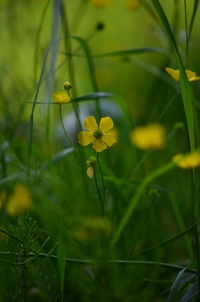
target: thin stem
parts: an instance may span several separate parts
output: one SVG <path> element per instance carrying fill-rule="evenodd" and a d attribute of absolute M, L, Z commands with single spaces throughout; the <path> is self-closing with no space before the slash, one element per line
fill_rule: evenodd
<path fill-rule="evenodd" d="M 129 265 L 135 265 L 152 266 L 156 266 L 174 270 L 178 271 L 181 270 L 185 268 L 185 266 L 168 263 L 152 261 L 148 261 L 138 260 L 140 261 L 134 260 L 130 260 L 112 259 L 114 260 L 109 259 L 104 261 L 107 264 Z M 65 261 L 69 263 L 82 265 L 93 264 L 98 263 L 98 259 L 84 259 L 66 258 Z M 39 253 L 37 256 L 41 258 L 46 258 L 57 259 L 57 255 L 51 255 L 44 253 Z M 12 253 L 8 252 L 0 252 L 0 255 L 4 256 L 8 256 L 13 255 Z M 193 273 L 194 273 L 198 272 L 194 269 L 192 269 L 186 268 L 185 271 Z M 22 256 L 26 257 L 33 257 L 33 253 L 29 253 Z M 0 261 L 5 262 L 8 264 L 13 265 L 13 264 L 6 261 L 3 260 L 5 259 L 0 259 Z M 21 255 L 18 253 L 14 255 Z M 102 258 L 100 261 L 101 261 L 102 264 Z M 14 266 L 16 265 L 15 263 Z"/>
<path fill-rule="evenodd" d="M 76 106 L 74 102 L 73 101 L 72 95 L 71 95 L 69 90 L 67 90 L 67 92 L 69 96 L 72 101 L 72 104 L 74 112 L 75 113 L 79 128 L 80 129 L 82 129 L 81 122 L 80 120 L 78 111 Z"/>
<path fill-rule="evenodd" d="M 186 39 L 186 43 L 185 56 L 186 64 L 188 60 L 189 50 L 189 46 L 188 31 L 188 24 L 187 9 L 187 0 L 184 0 L 184 9 L 185 25 Z"/>
<path fill-rule="evenodd" d="M 37 83 L 37 74 L 38 60 L 39 42 L 42 29 L 45 19 L 48 8 L 50 4 L 51 0 L 48 0 L 45 5 L 43 9 L 41 14 L 40 21 L 36 35 L 35 40 L 35 44 L 34 59 L 34 65 L 33 63 L 34 70 L 33 72 L 34 76 L 34 80 L 35 86 Z"/>
<path fill-rule="evenodd" d="M 105 183 L 104 179 L 103 172 L 100 161 L 99 154 L 97 151 L 96 156 L 98 164 L 101 177 L 101 179 L 103 187 L 103 192 L 104 202 L 105 204 L 106 198 L 106 193 L 105 195 L 106 190 Z"/>
<path fill-rule="evenodd" d="M 0 227 L 0 232 L 1 232 L 10 237 L 16 240 L 16 241 L 20 243 L 24 242 L 11 233 L 1 228 Z"/>
<path fill-rule="evenodd" d="M 134 258 L 137 257 L 138 257 L 156 249 L 166 245 L 180 238 L 193 231 L 195 227 L 193 224 L 192 226 L 191 226 L 187 229 L 180 233 L 165 240 L 159 243 L 155 244 L 152 246 L 146 249 L 141 251 L 140 253 L 135 255 Z"/>
<path fill-rule="evenodd" d="M 94 168 L 94 178 L 95 184 L 99 198 L 100 202 L 101 212 L 101 216 L 104 217 L 104 201 L 101 195 L 100 189 L 98 183 L 96 175 L 96 172 Z"/>
<path fill-rule="evenodd" d="M 62 106 L 63 105 L 59 104 L 59 115 L 61 124 L 66 137 L 70 144 L 71 146 L 72 144 L 70 137 L 67 132 L 64 125 L 62 114 Z"/>
<path fill-rule="evenodd" d="M 68 68 L 70 79 L 70 81 L 73 85 L 74 96 L 76 97 L 77 95 L 77 90 L 75 76 L 75 71 L 72 54 L 72 48 L 70 36 L 69 29 L 67 14 L 65 11 L 65 7 L 62 1 L 61 2 L 61 8 L 62 24 L 64 33 L 66 38 L 64 40 L 66 53 L 68 53 Z M 79 127 L 81 130 L 81 125 L 79 117 L 79 107 L 77 103 L 76 106 L 73 102 L 73 98 L 72 100 L 73 108 L 76 116 Z M 68 36 L 68 41 L 67 39 Z"/>

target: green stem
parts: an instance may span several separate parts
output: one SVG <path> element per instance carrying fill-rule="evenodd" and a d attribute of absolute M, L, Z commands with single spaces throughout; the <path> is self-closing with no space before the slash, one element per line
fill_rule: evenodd
<path fill-rule="evenodd" d="M 185 55 L 185 59 L 186 63 L 188 62 L 189 50 L 189 46 L 188 31 L 188 24 L 187 9 L 187 0 L 184 0 L 184 10 L 185 24 L 186 40 L 186 44 Z"/>
<path fill-rule="evenodd" d="M 95 184 L 99 198 L 100 202 L 101 212 L 101 216 L 104 217 L 104 211 L 105 213 L 104 208 L 104 201 L 101 195 L 100 189 L 98 183 L 96 175 L 96 171 L 94 169 L 94 178 Z"/>
<path fill-rule="evenodd" d="M 103 192 L 104 204 L 106 200 L 106 193 L 105 195 L 106 190 L 105 183 L 104 179 L 103 172 L 100 161 L 99 154 L 97 151 L 96 156 L 98 164 L 101 177 L 101 179 L 103 187 Z"/>
<path fill-rule="evenodd" d="M 59 104 L 59 115 L 61 124 L 66 137 L 70 144 L 71 145 L 73 145 L 71 141 L 70 137 L 67 132 L 64 125 L 62 114 L 62 106 L 63 105 Z"/>
<path fill-rule="evenodd" d="M 139 260 L 141 261 L 133 260 L 127 260 L 116 259 L 112 260 L 105 260 L 105 263 L 108 264 L 128 265 L 137 265 L 142 266 L 140 265 L 147 266 L 156 266 L 174 270 L 178 271 L 183 269 L 186 267 L 185 266 L 168 263 L 152 261 L 145 261 Z M 82 259 L 66 258 L 65 261 L 69 263 L 82 265 L 86 265 L 98 263 L 98 259 Z M 39 253 L 37 256 L 40 258 L 44 258 L 57 259 L 57 255 L 51 255 L 43 253 Z M 13 256 L 13 253 L 7 252 L 0 252 L 0 255 L 5 256 Z M 185 271 L 193 273 L 194 273 L 198 272 L 194 269 L 192 269 L 186 268 Z M 32 257 L 34 253 L 29 253 L 22 256 L 26 257 Z M 2 259 L 0 259 L 0 261 L 6 262 L 7 264 L 13 265 L 13 264 L 7 262 Z M 16 254 L 14 255 L 20 255 L 18 254 L 20 253 Z"/>
<path fill-rule="evenodd" d="M 138 257 L 156 249 L 166 245 L 176 240 L 193 231 L 195 227 L 194 225 L 190 226 L 189 228 L 178 234 L 169 238 L 168 239 L 156 244 L 155 244 L 152 246 L 146 249 L 141 251 L 140 253 L 135 256 L 136 257 Z"/>

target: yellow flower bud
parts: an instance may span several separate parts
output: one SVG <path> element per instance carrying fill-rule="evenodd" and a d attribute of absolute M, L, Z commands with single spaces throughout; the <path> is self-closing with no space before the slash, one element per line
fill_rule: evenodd
<path fill-rule="evenodd" d="M 72 89 L 72 85 L 69 81 L 65 81 L 63 87 L 64 85 L 64 89 L 68 91 Z"/>

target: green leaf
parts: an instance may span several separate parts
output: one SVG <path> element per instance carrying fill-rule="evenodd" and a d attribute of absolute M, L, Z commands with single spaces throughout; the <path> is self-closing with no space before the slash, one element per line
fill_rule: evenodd
<path fill-rule="evenodd" d="M 195 149 L 196 144 L 195 137 L 195 126 L 196 122 L 195 119 L 195 115 L 194 98 L 193 91 L 191 87 L 191 83 L 188 82 L 187 76 L 185 72 L 185 68 L 178 48 L 176 41 L 168 20 L 166 15 L 160 4 L 159 0 L 151 0 L 153 5 L 159 16 L 163 26 L 174 48 L 177 58 L 178 67 L 180 72 L 180 86 L 181 94 L 183 102 L 184 109 L 187 125 L 189 140 L 191 152 Z"/>
<path fill-rule="evenodd" d="M 108 57 L 123 56 L 127 56 L 140 54 L 151 53 L 165 53 L 166 55 L 167 51 L 166 50 L 159 48 L 148 47 L 144 48 L 140 48 L 130 49 L 122 50 L 111 52 L 99 54 L 95 54 L 92 56 L 96 58 L 103 57 Z"/>
<path fill-rule="evenodd" d="M 194 23 L 198 8 L 199 4 L 199 0 L 194 0 L 194 3 L 192 15 L 189 26 L 188 42 L 189 42 L 191 35 Z"/>
<path fill-rule="evenodd" d="M 73 102 L 91 101 L 94 100 L 99 99 L 110 98 L 114 96 L 116 94 L 104 92 L 96 92 L 94 93 L 93 93 L 85 95 L 78 97 L 73 98 Z M 52 103 L 46 102 L 38 102 L 35 104 L 52 105 L 61 105 L 59 104 L 61 103 L 53 102 Z M 72 102 L 70 102 L 61 104 L 62 105 L 67 105 L 72 103 Z M 30 103 L 35 103 L 33 102 L 27 102 Z"/>

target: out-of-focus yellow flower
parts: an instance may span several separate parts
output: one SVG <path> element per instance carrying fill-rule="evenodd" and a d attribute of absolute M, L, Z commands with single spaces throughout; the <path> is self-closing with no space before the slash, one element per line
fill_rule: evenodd
<path fill-rule="evenodd" d="M 86 146 L 91 143 L 93 144 L 93 148 L 98 152 L 100 152 L 104 150 L 108 147 L 110 147 L 115 143 L 117 142 L 117 132 L 114 128 L 114 124 L 113 120 L 109 117 L 107 117 L 101 118 L 99 126 L 97 124 L 96 120 L 94 116 L 88 116 L 84 121 L 84 126 L 87 131 L 80 131 L 78 134 L 78 141 L 80 145 L 85 146 Z"/>
<path fill-rule="evenodd" d="M 65 92 L 56 92 L 58 93 L 54 93 L 52 97 L 53 101 L 53 102 L 63 104 L 63 103 L 67 103 L 71 101 L 71 98 L 69 94 Z"/>
<path fill-rule="evenodd" d="M 95 6 L 100 7 L 104 7 L 108 6 L 111 2 L 111 0 L 89 0 L 89 3 Z"/>
<path fill-rule="evenodd" d="M 80 226 L 77 227 L 74 232 L 74 236 L 79 240 L 86 241 L 98 238 L 100 234 L 101 235 L 104 235 L 109 236 L 111 233 L 113 229 L 113 227 L 110 222 L 107 218 L 95 217 L 84 217 L 81 221 Z"/>
<path fill-rule="evenodd" d="M 138 127 L 131 132 L 131 142 L 140 149 L 147 150 L 151 150 L 160 149 L 164 147 L 166 138 L 166 131 L 163 125 L 155 123 L 154 124 L 150 124 L 145 126 Z"/>
<path fill-rule="evenodd" d="M 83 226 L 87 229 L 88 229 L 96 231 L 103 232 L 109 234 L 111 233 L 112 229 L 112 228 L 110 221 L 106 218 L 96 217 L 87 217 L 82 220 L 82 221 Z"/>
<path fill-rule="evenodd" d="M 134 10 L 138 8 L 139 8 L 139 7 L 141 4 L 140 0 L 132 0 L 126 3 L 126 8 L 130 10 Z"/>
<path fill-rule="evenodd" d="M 1 209 L 5 203 L 7 196 L 7 192 L 4 190 L 0 192 L 0 211 Z"/>
<path fill-rule="evenodd" d="M 195 152 L 193 153 L 188 155 L 178 154 L 174 156 L 172 160 L 176 163 L 177 166 L 183 169 L 187 169 L 199 167 L 200 165 L 200 152 Z"/>
<path fill-rule="evenodd" d="M 179 81 L 180 79 L 180 73 L 178 69 L 168 68 L 169 67 L 165 68 L 165 69 L 170 76 L 176 81 Z M 200 77 L 194 72 L 190 70 L 185 70 L 189 82 L 200 80 Z"/>
<path fill-rule="evenodd" d="M 32 205 L 32 201 L 30 193 L 28 189 L 25 185 L 19 183 L 15 186 L 13 194 L 11 196 L 8 201 L 6 210 L 7 210 L 8 215 L 13 216 L 17 216 L 24 213 L 25 211 L 30 209 Z"/>
<path fill-rule="evenodd" d="M 73 234 L 76 239 L 80 241 L 88 241 L 89 239 L 89 235 L 87 231 L 82 227 L 77 227 L 73 232 Z"/>

